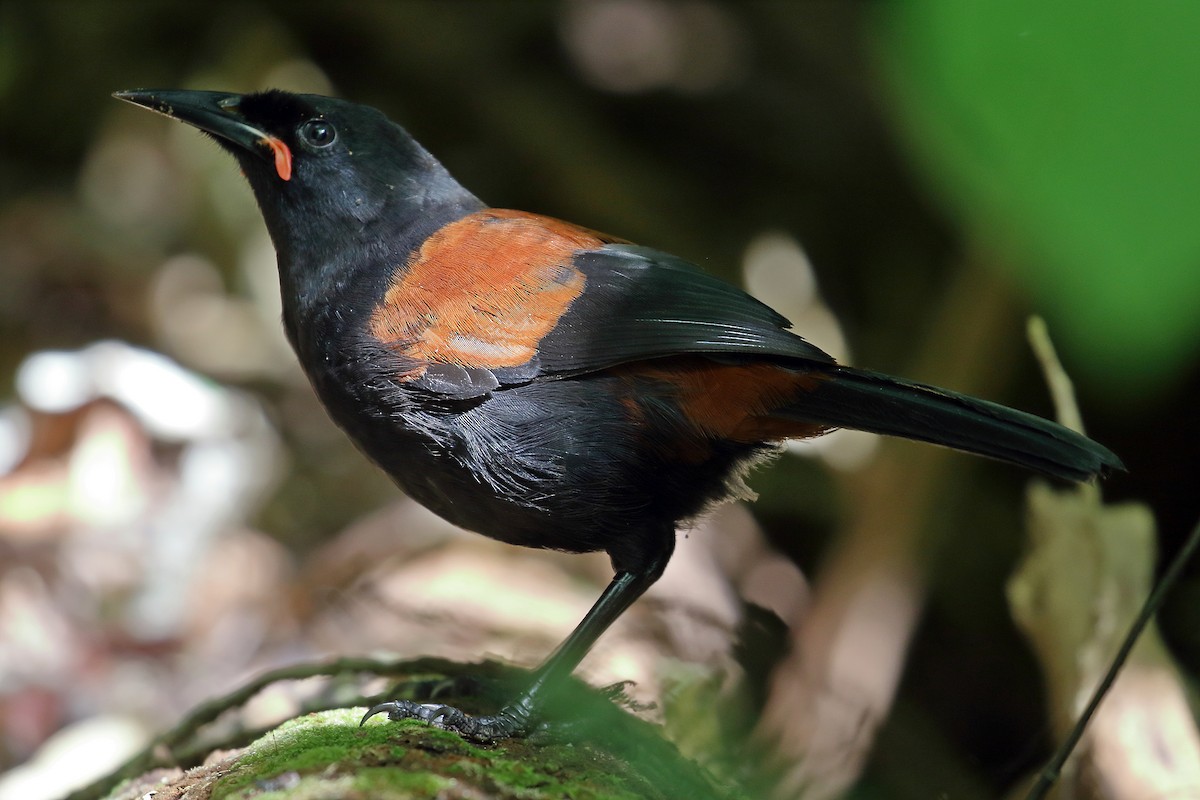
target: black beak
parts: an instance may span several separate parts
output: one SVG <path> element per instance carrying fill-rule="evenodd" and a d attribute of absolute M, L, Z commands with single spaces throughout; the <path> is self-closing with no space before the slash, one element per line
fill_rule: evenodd
<path fill-rule="evenodd" d="M 114 92 L 115 97 L 187 123 L 218 138 L 239 146 L 270 161 L 274 156 L 270 143 L 273 138 L 270 134 L 246 122 L 239 109 L 242 96 L 238 94 L 208 91 L 174 90 L 132 90 Z"/>

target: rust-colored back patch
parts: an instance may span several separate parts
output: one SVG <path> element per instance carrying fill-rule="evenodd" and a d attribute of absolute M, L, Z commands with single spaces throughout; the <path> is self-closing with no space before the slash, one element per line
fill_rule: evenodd
<path fill-rule="evenodd" d="M 576 251 L 600 247 L 608 240 L 599 234 L 551 218 L 515 211 L 486 209 L 450 223 L 429 237 L 400 272 L 369 320 L 371 334 L 417 364 L 402 380 L 419 378 L 430 363 L 445 363 L 488 369 L 526 365 L 536 354 L 539 342 L 550 332 L 584 288 L 585 276 L 571 264 Z"/>
<path fill-rule="evenodd" d="M 687 443 L 682 455 L 693 455 L 699 460 L 708 450 L 704 439 L 722 439 L 742 443 L 765 442 L 816 436 L 828 431 L 829 427 L 776 416 L 775 412 L 798 402 L 821 381 L 827 379 L 821 373 L 798 371 L 767 362 L 724 363 L 697 356 L 681 356 L 626 365 L 618 370 L 633 380 L 634 387 L 646 380 L 669 387 L 669 395 L 698 438 L 695 442 Z"/>

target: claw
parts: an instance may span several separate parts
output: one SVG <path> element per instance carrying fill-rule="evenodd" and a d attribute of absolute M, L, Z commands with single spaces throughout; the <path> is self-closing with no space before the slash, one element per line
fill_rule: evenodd
<path fill-rule="evenodd" d="M 398 706 L 394 700 L 376 705 L 369 709 L 360 721 L 360 728 L 364 725 L 366 721 L 372 717 L 381 713 L 387 712 L 390 718 L 391 712 Z"/>
<path fill-rule="evenodd" d="M 419 719 L 437 727 L 457 733 L 465 739 L 480 743 L 488 743 L 526 734 L 529 720 L 504 710 L 494 716 L 471 716 L 454 707 L 435 703 L 422 704 L 407 700 L 384 702 L 369 709 L 360 722 L 360 727 L 369 719 L 377 714 L 386 713 L 391 721 L 406 719 Z"/>
<path fill-rule="evenodd" d="M 451 707 L 439 704 L 421 704 L 407 700 L 384 702 L 371 708 L 364 716 L 360 722 L 360 727 L 372 716 L 386 712 L 391 721 L 396 721 L 413 718 L 435 724 L 445 717 L 451 717 L 456 713 L 460 715 L 463 713 Z"/>

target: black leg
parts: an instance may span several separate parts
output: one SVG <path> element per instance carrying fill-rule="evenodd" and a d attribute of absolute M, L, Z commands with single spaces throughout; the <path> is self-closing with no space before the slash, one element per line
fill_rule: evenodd
<path fill-rule="evenodd" d="M 390 720 L 417 718 L 456 732 L 471 741 L 488 742 L 529 734 L 546 699 L 576 667 L 597 639 L 660 576 L 670 554 L 669 548 L 661 557 L 652 560 L 637 571 L 619 570 L 597 601 L 570 635 L 534 673 L 530 684 L 520 695 L 493 716 L 470 716 L 455 708 L 438 704 L 423 704 L 407 700 L 386 702 L 371 708 L 363 718 L 362 722 L 380 713 L 387 713 Z"/>

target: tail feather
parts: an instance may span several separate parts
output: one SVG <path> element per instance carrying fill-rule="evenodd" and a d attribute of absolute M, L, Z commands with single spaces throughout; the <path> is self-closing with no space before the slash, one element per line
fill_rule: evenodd
<path fill-rule="evenodd" d="M 1000 405 L 946 390 L 859 369 L 835 366 L 826 369 L 827 379 L 816 381 L 801 403 L 775 412 L 772 416 L 836 427 L 849 428 L 933 443 L 1019 465 L 1044 474 L 1078 482 L 1125 467 L 1115 454 L 1088 438 L 1051 421 Z"/>

